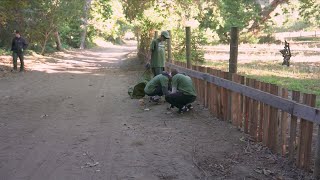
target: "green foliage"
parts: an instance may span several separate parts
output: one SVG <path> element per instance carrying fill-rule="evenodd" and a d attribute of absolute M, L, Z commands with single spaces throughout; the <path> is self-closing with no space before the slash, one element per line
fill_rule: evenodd
<path fill-rule="evenodd" d="M 124 10 L 125 17 L 130 21 L 132 21 L 136 19 L 137 18 L 141 18 L 143 15 L 144 11 L 152 6 L 155 0 L 123 0 L 122 2 Z"/>
<path fill-rule="evenodd" d="M 191 60 L 192 60 L 194 64 L 200 64 L 204 63 L 204 50 L 202 49 L 202 45 L 206 44 L 206 39 L 204 38 L 203 31 L 198 30 L 194 29 L 192 32 L 191 41 Z M 172 40 L 172 51 L 174 59 L 178 61 L 186 61 L 186 46 L 185 31 L 180 29 L 176 29 L 174 38 Z"/>
<path fill-rule="evenodd" d="M 320 23 L 320 10 L 319 12 L 320 6 L 320 2 L 317 0 L 300 0 L 301 5 L 299 9 L 300 11 L 300 15 L 308 22 L 312 24 L 318 25 L 319 27 Z"/>
<path fill-rule="evenodd" d="M 11 52 L 7 49 L 0 49 L 0 55 L 11 55 Z"/>
<path fill-rule="evenodd" d="M 240 29 L 240 42 L 254 43 L 261 42 L 273 42 L 272 35 L 275 29 L 272 21 L 261 21 L 262 7 L 258 4 L 256 0 L 220 0 L 212 1 L 172 0 L 168 1 L 158 0 L 92 0 L 88 18 L 87 40 L 92 46 L 94 37 L 101 37 L 114 43 L 121 44 L 124 36 L 126 32 L 134 31 L 138 38 L 139 42 L 139 53 L 148 59 L 149 45 L 153 37 L 154 30 L 160 31 L 166 29 L 172 30 L 174 51 L 176 58 L 183 59 L 184 55 L 184 29 L 186 25 L 192 27 L 193 31 L 193 37 L 192 41 L 194 52 L 192 52 L 193 59 L 198 62 L 202 62 L 201 44 L 229 43 L 229 31 L 232 26 L 238 26 Z M 78 48 L 79 46 L 84 26 L 84 8 L 87 1 L 82 0 L 0 0 L 0 47 L 5 49 L 9 48 L 13 35 L 13 30 L 18 29 L 31 45 L 29 47 L 39 52 L 44 51 L 50 52 L 56 47 L 54 32 L 59 32 L 63 47 L 71 47 Z M 292 30 L 292 31 L 305 29 L 311 26 L 320 26 L 320 3 L 316 0 L 300 0 L 298 1 L 290 1 L 289 5 L 282 6 L 282 11 L 277 11 L 271 18 L 287 14 L 287 19 L 285 28 L 279 28 L 275 30 Z M 264 36 L 259 40 L 259 36 L 246 33 L 253 22 L 260 22 L 259 26 L 264 30 Z M 299 8 L 301 19 L 290 20 L 292 12 Z"/>
<path fill-rule="evenodd" d="M 1 18 L 0 22 L 1 26 L 0 40 L 1 38 L 0 46 L 10 47 L 11 40 L 13 37 L 13 30 L 18 29 L 21 33 L 27 40 L 30 43 L 29 48 L 33 48 L 39 52 L 47 50 L 51 52 L 55 45 L 54 44 L 53 32 L 58 32 L 61 30 L 63 35 L 67 35 L 69 31 L 75 27 L 67 27 L 71 24 L 72 25 L 80 21 L 81 13 L 81 9 L 83 5 L 81 1 L 75 0 L 63 0 L 59 1 L 53 0 L 44 0 L 22 1 L 19 0 L 14 2 L 12 1 L 0 1 L 0 7 L 6 7 L 5 13 L 0 14 L 6 18 Z M 62 40 L 68 44 L 69 40 L 63 38 Z M 2 30 L 3 27 L 6 30 Z M 49 44 L 52 47 L 48 47 Z"/>
<path fill-rule="evenodd" d="M 128 32 L 132 31 L 133 27 L 125 18 L 125 14 L 124 16 L 123 11 L 122 3 L 116 0 L 107 0 L 109 1 L 103 0 L 98 0 L 99 3 L 94 3 L 92 4 L 92 8 L 90 22 L 90 26 L 92 26 L 91 31 L 92 29 L 92 36 L 97 36 L 102 37 L 106 40 L 114 43 L 115 44 L 122 44 L 123 42 L 122 40 L 126 32 Z M 101 7 L 104 7 L 105 14 L 101 14 L 101 9 L 100 11 L 102 1 L 105 4 Z"/>
<path fill-rule="evenodd" d="M 230 37 L 227 32 L 229 32 L 232 26 L 234 26 L 239 27 L 240 31 L 241 31 L 249 26 L 250 21 L 252 21 L 258 18 L 260 8 L 254 0 L 240 0 L 236 1 L 232 0 L 220 0 L 219 3 L 220 15 L 224 19 L 217 30 L 218 33 L 222 42 L 228 42 Z"/>
<path fill-rule="evenodd" d="M 80 36 L 82 29 L 81 31 L 80 25 L 81 27 L 81 23 L 80 19 L 74 18 L 74 19 L 69 22 L 69 23 L 62 24 L 60 30 L 60 34 L 62 41 L 62 43 L 64 47 L 68 47 L 79 48 L 80 42 Z"/>

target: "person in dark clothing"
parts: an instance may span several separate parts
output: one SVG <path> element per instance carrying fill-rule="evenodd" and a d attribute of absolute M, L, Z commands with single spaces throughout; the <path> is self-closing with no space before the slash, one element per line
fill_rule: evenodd
<path fill-rule="evenodd" d="M 15 37 L 12 41 L 11 51 L 13 52 L 12 57 L 13 55 L 13 70 L 16 71 L 17 71 L 17 61 L 18 57 L 20 61 L 20 72 L 25 70 L 24 67 L 24 51 L 27 47 L 28 45 L 25 40 L 26 39 L 22 38 L 19 32 L 20 31 L 15 31 Z"/>
<path fill-rule="evenodd" d="M 196 93 L 195 88 L 193 84 L 192 79 L 188 76 L 184 74 L 179 74 L 177 70 L 173 69 L 171 73 L 172 77 L 172 92 L 165 97 L 166 101 L 170 104 L 171 104 L 171 108 L 177 107 L 179 109 L 179 113 L 181 113 L 189 110 L 193 108 L 192 107 L 191 103 L 195 101 L 196 99 Z"/>

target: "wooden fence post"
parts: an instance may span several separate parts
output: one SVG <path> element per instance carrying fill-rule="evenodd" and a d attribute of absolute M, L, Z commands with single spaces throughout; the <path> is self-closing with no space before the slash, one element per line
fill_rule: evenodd
<path fill-rule="evenodd" d="M 232 73 L 237 73 L 237 67 L 238 51 L 238 42 L 239 36 L 238 27 L 232 27 L 231 30 L 231 36 L 230 47 L 230 51 L 229 68 L 229 72 Z"/>
<path fill-rule="evenodd" d="M 186 27 L 186 51 L 187 67 L 189 69 L 191 69 L 192 64 L 191 61 L 191 27 Z"/>
<path fill-rule="evenodd" d="M 229 68 L 229 76 L 228 78 L 231 82 L 232 80 L 232 75 L 233 73 L 237 73 L 237 67 L 238 49 L 238 38 L 239 40 L 238 31 L 238 27 L 231 27 L 231 33 L 230 50 Z M 227 117 L 226 115 L 227 120 L 231 120 L 232 118 L 232 106 L 236 106 L 230 102 L 232 102 L 232 97 L 230 94 L 228 97 L 228 108 Z M 231 90 L 230 93 L 231 95 Z"/>

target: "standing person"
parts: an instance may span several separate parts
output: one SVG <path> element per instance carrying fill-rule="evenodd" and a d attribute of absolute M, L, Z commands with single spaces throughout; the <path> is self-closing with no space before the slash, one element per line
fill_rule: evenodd
<path fill-rule="evenodd" d="M 168 31 L 162 31 L 160 37 L 156 39 L 153 39 L 150 46 L 151 54 L 151 66 L 154 76 L 161 74 L 164 70 L 165 64 L 165 48 L 164 41 L 166 41 L 166 39 L 170 39 L 170 37 Z"/>
<path fill-rule="evenodd" d="M 160 97 L 160 96 L 167 95 L 168 95 L 168 83 L 169 85 L 170 75 L 166 72 L 161 72 L 163 73 L 156 76 L 148 82 L 144 90 L 144 91 L 146 95 L 150 96 L 150 100 L 155 102 L 159 101 Z"/>
<path fill-rule="evenodd" d="M 196 93 L 194 85 L 191 78 L 188 76 L 183 74 L 179 74 L 177 70 L 173 69 L 171 73 L 172 77 L 172 92 L 168 95 L 165 98 L 167 102 L 171 104 L 171 108 L 177 107 L 179 109 L 179 113 L 192 109 L 192 107 L 191 103 L 195 101 L 196 99 Z"/>
<path fill-rule="evenodd" d="M 15 31 L 15 36 L 13 40 L 12 41 L 11 51 L 13 52 L 12 57 L 13 55 L 13 71 L 17 71 L 17 60 L 19 57 L 20 63 L 20 72 L 24 71 L 24 51 L 27 47 L 28 45 L 25 40 L 26 39 L 22 38 L 19 31 Z"/>

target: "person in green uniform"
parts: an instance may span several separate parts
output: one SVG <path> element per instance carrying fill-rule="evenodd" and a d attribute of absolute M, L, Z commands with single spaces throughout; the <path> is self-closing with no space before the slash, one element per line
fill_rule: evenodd
<path fill-rule="evenodd" d="M 144 91 L 146 95 L 150 96 L 150 100 L 154 101 L 158 101 L 160 98 L 160 96 L 167 95 L 168 93 L 168 86 L 170 78 L 170 75 L 166 72 L 162 72 L 162 73 L 156 76 L 147 83 L 144 89 Z"/>
<path fill-rule="evenodd" d="M 15 31 L 15 36 L 13 40 L 12 41 L 11 49 L 13 58 L 13 71 L 17 71 L 17 61 L 18 57 L 20 61 L 20 72 L 24 71 L 24 51 L 27 47 L 28 45 L 25 40 L 26 39 L 22 38 L 19 32 L 20 31 Z"/>
<path fill-rule="evenodd" d="M 155 76 L 160 74 L 164 71 L 165 63 L 165 46 L 164 41 L 166 41 L 166 39 L 170 39 L 170 37 L 168 31 L 162 31 L 160 37 L 156 39 L 153 39 L 150 46 L 151 56 L 151 61 L 150 63 L 152 71 L 154 75 Z"/>
<path fill-rule="evenodd" d="M 177 70 L 173 69 L 171 73 L 172 77 L 172 92 L 165 97 L 166 101 L 171 104 L 171 108 L 177 107 L 179 109 L 179 113 L 192 109 L 192 107 L 191 103 L 195 101 L 197 96 L 196 93 L 194 85 L 191 78 L 188 76 L 184 74 L 180 74 Z"/>

